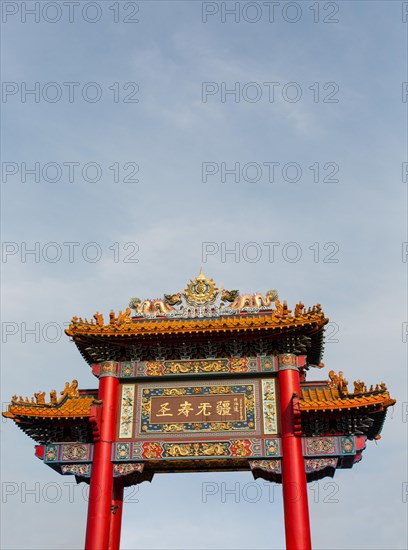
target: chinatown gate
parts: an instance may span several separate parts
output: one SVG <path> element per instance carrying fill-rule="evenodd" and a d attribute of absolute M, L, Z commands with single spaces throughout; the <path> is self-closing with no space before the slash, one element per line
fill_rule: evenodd
<path fill-rule="evenodd" d="M 201 272 L 182 292 L 150 300 L 132 299 L 127 309 L 117 315 L 111 310 L 108 323 L 99 312 L 90 320 L 74 317 L 67 332 L 99 381 L 99 390 L 80 390 L 76 379 L 58 394 L 54 389 L 47 401 L 44 392 L 35 393 L 33 398 L 13 396 L 7 412 L 3 413 L 37 442 L 35 456 L 62 475 L 74 474 L 78 482 L 90 483 L 85 549 L 90 550 L 119 550 L 124 487 L 152 480 L 154 473 L 202 471 L 252 471 L 253 475 L 283 485 L 286 545 L 289 550 L 309 550 L 311 546 L 306 482 L 334 475 L 336 468 L 350 468 L 361 459 L 367 440 L 379 439 L 388 407 L 394 404 L 383 382 L 368 387 L 357 379 L 352 390 L 341 372 L 329 371 L 327 380 L 307 382 L 305 373 L 311 368 L 323 368 L 321 361 L 324 327 L 328 322 L 319 304 L 307 309 L 299 302 L 292 311 L 285 302 L 280 302 L 276 291 L 253 295 L 220 289 Z"/>

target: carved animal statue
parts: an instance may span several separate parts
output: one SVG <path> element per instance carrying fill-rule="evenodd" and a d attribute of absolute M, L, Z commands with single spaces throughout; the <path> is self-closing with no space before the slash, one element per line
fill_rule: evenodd
<path fill-rule="evenodd" d="M 221 293 L 221 297 L 220 298 L 222 302 L 230 302 L 228 303 L 234 302 L 234 301 L 239 295 L 239 290 L 234 290 L 228 291 L 230 290 L 223 289 Z"/>
<path fill-rule="evenodd" d="M 166 294 L 164 296 L 164 301 L 168 304 L 172 306 L 178 305 L 182 303 L 182 297 L 181 293 L 177 293 L 175 294 L 170 295 Z"/>
<path fill-rule="evenodd" d="M 104 320 L 103 315 L 98 312 L 97 311 L 94 315 L 94 319 L 96 320 L 96 324 L 99 326 L 103 326 L 104 324 Z"/>
<path fill-rule="evenodd" d="M 162 313 L 166 314 L 172 311 L 175 311 L 175 308 L 168 304 L 162 299 L 154 299 L 152 300 L 145 300 L 141 306 L 144 313 Z"/>
<path fill-rule="evenodd" d="M 297 316 L 303 313 L 304 305 L 302 302 L 298 302 L 300 303 L 296 304 L 294 312 L 294 316 Z"/>
<path fill-rule="evenodd" d="M 337 389 L 339 384 L 340 380 L 339 376 L 332 370 L 330 370 L 328 374 L 329 374 L 329 377 L 328 386 L 333 389 Z"/>
<path fill-rule="evenodd" d="M 45 404 L 45 392 L 36 392 L 38 393 L 34 393 L 35 399 L 37 404 Z"/>
<path fill-rule="evenodd" d="M 285 300 L 282 305 L 278 298 L 275 301 L 275 316 L 279 318 L 286 317 L 293 311 L 289 309 L 288 308 L 287 303 Z"/>
<path fill-rule="evenodd" d="M 247 307 L 256 307 L 255 302 L 255 295 L 246 294 L 242 294 L 242 295 L 237 296 L 237 298 L 232 302 L 230 306 L 232 309 L 236 309 L 238 310 Z"/>
<path fill-rule="evenodd" d="M 69 396 L 74 397 L 78 397 L 79 395 L 78 385 L 78 381 L 75 379 L 74 379 L 69 387 L 68 394 Z"/>
<path fill-rule="evenodd" d="M 364 381 L 356 380 L 358 381 L 354 381 L 354 393 L 363 393 L 366 391 L 366 387 Z"/>
<path fill-rule="evenodd" d="M 278 297 L 278 294 L 276 290 L 268 290 L 264 299 L 263 295 L 258 293 L 254 294 L 243 294 L 236 297 L 230 306 L 231 308 L 239 310 L 245 308 L 251 308 L 268 307 L 272 303 L 276 301 Z"/>
<path fill-rule="evenodd" d="M 60 393 L 63 397 L 67 396 L 72 397 L 78 397 L 79 395 L 79 390 L 77 389 L 78 385 L 78 380 L 74 379 L 71 384 L 67 381 L 64 388 Z M 61 397 L 60 402 L 62 399 Z"/>
<path fill-rule="evenodd" d="M 348 394 L 348 381 L 345 379 L 342 371 L 339 371 L 339 388 L 343 394 Z"/>
<path fill-rule="evenodd" d="M 267 290 L 265 297 L 265 301 L 261 295 L 261 305 L 265 307 L 268 307 L 278 299 L 278 292 L 275 290 Z"/>
<path fill-rule="evenodd" d="M 130 299 L 129 306 L 131 309 L 137 312 L 138 312 L 138 308 L 140 307 L 141 302 L 140 298 L 136 297 L 134 297 Z"/>
<path fill-rule="evenodd" d="M 127 308 L 126 308 L 125 312 L 122 312 L 122 310 L 119 311 L 118 317 L 116 320 L 116 321 L 119 325 L 125 322 L 129 322 L 131 321 L 131 317 L 130 315 L 131 311 L 129 307 Z"/>
<path fill-rule="evenodd" d="M 176 309 L 167 303 L 162 299 L 147 299 L 142 302 L 139 298 L 132 298 L 130 302 L 129 307 L 135 310 L 136 313 L 146 314 L 150 314 L 159 313 L 166 314 Z"/>

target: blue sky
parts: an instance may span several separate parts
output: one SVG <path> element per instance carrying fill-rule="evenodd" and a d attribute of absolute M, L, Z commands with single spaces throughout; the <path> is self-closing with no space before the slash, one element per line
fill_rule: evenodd
<path fill-rule="evenodd" d="M 401 177 L 401 164 L 406 158 L 406 106 L 401 100 L 401 83 L 406 80 L 406 26 L 401 19 L 401 2 L 319 2 L 319 22 L 313 2 L 279 3 L 271 23 L 265 3 L 239 3 L 240 23 L 231 15 L 222 20 L 223 9 L 236 3 L 168 2 L 108 2 L 77 12 L 71 24 L 65 7 L 56 23 L 52 3 L 40 2 L 39 23 L 28 14 L 24 23 L 22 2 L 3 2 L 2 47 L 2 139 L 3 341 L 1 379 L 3 404 L 15 393 L 32 396 L 35 390 L 62 389 L 66 380 L 77 378 L 81 387 L 96 387 L 96 381 L 73 344 L 60 332 L 74 314 L 90 318 L 95 311 L 123 310 L 131 296 L 154 297 L 183 289 L 201 268 L 220 285 L 250 293 L 275 288 L 291 307 L 300 299 L 308 306 L 320 302 L 329 319 L 338 325 L 337 342 L 327 342 L 324 359 L 328 369 L 343 370 L 348 381 L 361 378 L 371 385 L 384 380 L 398 402 L 389 415 L 379 444 L 370 441 L 360 464 L 318 484 L 309 494 L 315 548 L 403 549 L 407 547 L 405 487 L 407 480 L 407 423 L 403 422 L 403 403 L 407 403 L 406 348 L 402 335 L 406 314 L 406 263 L 401 261 L 401 244 L 407 240 L 407 191 Z M 270 488 L 258 480 L 261 496 L 257 502 L 245 502 L 243 495 L 255 490 L 250 473 L 156 476 L 151 484 L 143 484 L 124 509 L 122 548 L 282 548 L 284 544 L 282 504 L 278 486 L 271 501 Z M 2 548 L 81 548 L 87 511 L 85 499 L 71 477 L 61 477 L 33 457 L 33 442 L 9 422 L 2 422 L 2 482 L 16 488 L 16 495 L 3 495 Z M 239 503 L 230 495 L 222 502 L 222 482 L 232 489 L 239 482 Z M 202 503 L 204 483 L 216 483 L 220 491 Z M 24 166 L 40 170 L 39 182 L 29 173 L 23 182 Z M 217 172 L 203 179 L 203 163 Z M 237 167 L 239 173 L 221 178 L 223 170 Z M 38 84 L 39 98 L 23 93 Z M 220 93 L 223 88 L 239 90 L 237 97 Z M 22 495 L 27 487 L 37 489 L 37 496 Z M 310 380 L 326 376 L 323 371 L 309 373 Z M 219 9 L 203 23 L 202 12 Z M 86 21 L 98 11 L 102 17 L 94 23 Z M 203 99 L 203 89 L 220 91 Z M 270 163 L 275 163 L 274 182 L 269 177 Z M 337 182 L 325 182 L 335 168 Z M 296 17 L 295 8 L 303 13 L 297 22 L 285 21 Z M 139 19 L 138 23 L 124 23 L 125 16 Z M 75 169 L 73 181 L 69 181 L 68 165 Z M 68 82 L 72 83 L 74 98 L 70 103 Z M 91 101 L 96 90 L 102 94 L 99 101 Z M 61 90 L 61 98 L 53 103 L 54 92 Z M 24 332 L 37 327 L 38 337 Z M 61 490 L 61 500 L 50 503 Z"/>

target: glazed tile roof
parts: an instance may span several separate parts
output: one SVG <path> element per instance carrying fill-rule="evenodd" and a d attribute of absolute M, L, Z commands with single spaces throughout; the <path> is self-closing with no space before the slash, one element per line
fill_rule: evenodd
<path fill-rule="evenodd" d="M 359 394 L 341 394 L 339 389 L 330 388 L 328 385 L 320 385 L 316 386 L 308 385 L 304 385 L 301 389 L 301 398 L 299 401 L 300 410 L 305 412 L 314 411 L 332 411 L 347 410 L 371 407 L 380 410 L 384 409 L 396 403 L 395 400 L 390 398 L 389 392 L 386 390 L 372 391 Z"/>
<path fill-rule="evenodd" d="M 251 355 L 257 354 L 251 347 L 255 349 L 260 340 L 264 338 L 266 346 L 284 346 L 283 350 L 269 349 L 266 353 L 277 353 L 288 350 L 287 345 L 296 346 L 299 339 L 307 340 L 307 349 L 301 349 L 308 357 L 308 361 L 313 364 L 319 364 L 323 352 L 324 326 L 329 322 L 319 307 L 315 306 L 305 313 L 297 308 L 294 315 L 286 307 L 282 314 L 275 310 L 261 310 L 256 313 L 240 312 L 234 315 L 225 315 L 217 317 L 195 318 L 144 318 L 120 316 L 106 326 L 98 316 L 99 324 L 74 318 L 66 332 L 74 341 L 85 360 L 90 364 L 104 360 L 127 361 L 134 359 L 133 350 L 134 346 L 139 346 L 143 360 L 155 360 L 155 346 L 166 346 L 170 349 L 168 359 L 177 359 L 181 349 L 180 344 L 194 345 L 208 342 L 209 338 L 213 341 L 226 345 L 235 339 L 248 347 L 246 354 Z M 227 350 L 220 351 L 220 356 L 227 355 Z M 208 355 L 205 349 L 198 355 Z"/>
<path fill-rule="evenodd" d="M 109 324 L 97 324 L 93 321 L 84 321 L 74 318 L 66 332 L 70 337 L 96 335 L 103 337 L 131 337 L 147 335 L 156 335 L 198 333 L 236 331 L 258 331 L 264 329 L 270 329 L 278 332 L 290 328 L 312 327 L 321 328 L 328 322 L 323 313 L 315 306 L 311 311 L 294 315 L 288 313 L 282 316 L 275 310 L 263 310 L 253 314 L 245 313 L 220 317 L 171 319 L 165 318 L 158 318 L 152 319 L 127 317 Z"/>
<path fill-rule="evenodd" d="M 97 390 L 78 390 L 76 379 L 70 385 L 67 381 L 64 389 L 61 393 L 59 400 L 54 389 L 50 394 L 50 402 L 45 403 L 45 392 L 35 394 L 32 399 L 13 396 L 7 411 L 2 413 L 5 418 L 12 419 L 20 429 L 39 443 L 44 443 L 50 441 L 92 441 L 92 426 L 90 422 L 91 408 L 97 397 Z"/>
<path fill-rule="evenodd" d="M 61 403 L 53 404 L 38 404 L 30 402 L 11 402 L 7 411 L 2 414 L 7 418 L 11 418 L 17 421 L 22 421 L 29 418 L 37 420 L 42 418 L 59 420 L 64 419 L 79 419 L 89 417 L 90 413 L 90 408 L 95 399 L 95 395 L 90 395 L 86 394 L 75 397 L 66 396 Z"/>
<path fill-rule="evenodd" d="M 169 295 L 165 294 L 164 298 L 146 299 L 132 298 L 127 309 L 116 314 L 112 310 L 106 323 L 101 313 L 97 312 L 90 321 L 77 316 L 73 317 L 66 334 L 72 338 L 85 360 L 90 364 L 107 360 L 121 361 L 138 360 L 154 360 L 154 346 L 167 346 L 167 359 L 177 359 L 183 344 L 191 345 L 206 343 L 209 339 L 224 343 L 237 340 L 254 349 L 262 338 L 268 343 L 273 340 L 275 347 L 281 345 L 282 349 L 267 350 L 261 353 L 274 354 L 288 352 L 308 354 L 309 363 L 318 364 L 322 355 L 324 326 L 328 323 L 319 303 L 307 309 L 300 301 L 291 311 L 285 302 L 281 303 L 276 290 L 269 290 L 264 294 L 240 294 L 238 290 L 227 290 L 217 287 L 212 279 L 208 279 L 202 272 L 189 283 L 184 291 Z M 192 358 L 209 355 L 202 348 L 196 355 L 190 354 Z M 308 348 L 299 350 L 299 339 L 303 339 L 302 345 Z M 253 355 L 255 351 L 246 349 L 245 355 Z M 225 355 L 227 350 L 221 350 L 217 357 Z M 140 347 L 137 353 L 129 348 Z"/>
<path fill-rule="evenodd" d="M 27 399 L 22 401 L 14 399 L 3 416 L 12 420 L 26 433 L 38 442 L 42 443 L 52 440 L 68 440 L 92 441 L 92 427 L 90 421 L 92 415 L 91 406 L 97 403 L 97 390 L 79 390 L 70 394 L 66 393 L 57 403 L 33 403 Z M 302 423 L 307 431 L 307 424 L 315 413 L 322 419 L 322 413 L 339 418 L 350 413 L 356 418 L 371 418 L 367 425 L 363 423 L 359 428 L 359 433 L 364 433 L 371 439 L 376 439 L 382 428 L 387 408 L 395 403 L 387 390 L 383 390 L 343 395 L 339 389 L 330 388 L 327 382 L 311 382 L 302 384 L 299 402 L 299 407 L 302 414 Z M 347 430 L 348 424 L 341 424 L 340 431 Z"/>

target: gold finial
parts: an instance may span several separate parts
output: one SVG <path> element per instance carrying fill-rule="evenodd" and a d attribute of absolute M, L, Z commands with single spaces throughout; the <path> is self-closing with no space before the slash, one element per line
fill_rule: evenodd
<path fill-rule="evenodd" d="M 205 276 L 201 266 L 199 274 L 193 281 L 192 279 L 185 290 L 184 289 L 183 295 L 188 305 L 195 306 L 205 306 L 214 303 L 219 293 L 219 289 L 215 285 L 212 279 L 209 279 Z"/>

